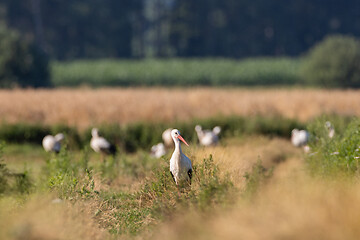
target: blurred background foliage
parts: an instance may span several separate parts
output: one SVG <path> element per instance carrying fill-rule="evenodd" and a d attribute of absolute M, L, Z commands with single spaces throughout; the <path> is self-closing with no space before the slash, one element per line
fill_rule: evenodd
<path fill-rule="evenodd" d="M 43 53 L 52 61 L 65 62 L 69 68 L 69 61 L 79 67 L 77 60 L 92 60 L 86 66 L 67 78 L 55 67 L 50 68 L 50 80 L 58 85 L 74 86 L 83 83 L 84 74 L 96 65 L 103 66 L 104 61 L 114 61 L 113 69 L 127 69 L 127 64 L 121 65 L 114 59 L 133 60 L 129 64 L 139 63 L 142 75 L 134 76 L 127 72 L 100 75 L 97 82 L 90 80 L 86 84 L 94 86 L 106 85 L 223 85 L 262 85 L 289 85 L 295 84 L 317 85 L 329 87 L 358 87 L 359 77 L 355 69 L 358 64 L 358 45 L 355 38 L 360 35 L 359 1 L 351 0 L 344 2 L 339 0 L 323 1 L 285 1 L 213 0 L 209 1 L 199 0 L 108 0 L 102 1 L 86 0 L 76 0 L 69 2 L 54 0 L 4 0 L 0 5 L 0 23 L 7 26 L 9 33 L 3 34 L 0 40 L 2 46 L 9 41 L 37 47 L 21 47 L 22 51 L 31 53 L 30 65 L 20 64 L 24 68 L 32 69 L 29 74 L 24 74 L 22 70 L 14 70 L 15 74 L 5 73 L 3 59 L 0 63 L 2 86 L 16 85 L 21 86 L 49 86 L 47 61 Z M 250 78 L 237 73 L 230 77 L 225 73 L 212 79 L 214 66 L 203 63 L 203 59 L 231 59 L 230 64 L 242 66 L 243 59 L 254 58 L 256 62 L 260 56 L 259 67 Z M 161 58 L 181 58 L 183 62 L 191 61 L 190 66 L 199 66 L 202 70 L 202 74 L 196 76 L 193 84 L 171 79 L 166 61 L 156 61 L 150 65 L 144 65 L 143 59 L 158 59 Z M 289 76 L 286 63 L 282 67 L 286 72 L 281 76 L 276 75 L 269 79 L 265 79 L 262 66 L 264 57 L 268 58 L 270 69 L 274 58 L 285 56 L 289 59 L 300 58 L 304 55 L 308 56 L 303 70 Z M 6 55 L 12 55 L 14 65 L 21 63 L 20 58 L 12 48 L 4 47 L 2 51 L 10 51 Z M 190 72 L 180 67 L 175 70 L 175 78 L 181 78 Z M 328 57 L 316 44 L 324 45 L 324 52 L 332 53 L 334 47 L 337 53 Z M 329 43 L 330 35 L 336 35 L 336 44 Z M 224 66 L 216 63 L 216 70 L 221 72 Z M 333 69 L 323 75 L 318 69 Z M 10 38 L 15 29 L 18 33 L 15 38 Z M 348 36 L 352 36 L 354 43 L 349 45 L 349 40 Z M 341 49 L 347 49 L 349 56 Z M 149 78 L 158 79 L 156 83 Z M 61 68 L 61 72 L 69 70 Z M 328 62 L 321 63 L 322 59 Z M 197 63 L 191 59 L 197 59 Z"/>
<path fill-rule="evenodd" d="M 12 87 L 16 86 L 25 87 L 29 86 L 38 87 L 46 87 L 50 86 L 48 63 L 48 56 L 38 48 L 33 41 L 21 39 L 20 35 L 17 31 L 8 29 L 3 25 L 0 25 L 0 87 Z"/>

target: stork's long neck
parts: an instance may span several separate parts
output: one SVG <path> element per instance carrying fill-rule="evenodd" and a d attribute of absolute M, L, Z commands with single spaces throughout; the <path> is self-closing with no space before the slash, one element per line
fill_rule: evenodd
<path fill-rule="evenodd" d="M 179 140 L 178 139 L 174 139 L 175 147 L 175 149 L 173 155 L 176 156 L 175 159 L 175 164 L 176 164 L 178 169 L 180 169 L 181 161 L 182 150 L 181 149 L 181 144 Z"/>
<path fill-rule="evenodd" d="M 175 142 L 175 148 L 174 153 L 176 153 L 180 155 L 182 152 L 181 148 L 181 144 L 179 140 L 177 139 L 173 142 Z"/>
<path fill-rule="evenodd" d="M 200 131 L 196 131 L 197 133 L 198 138 L 201 139 L 202 139 L 204 135 L 202 130 L 198 130 Z"/>

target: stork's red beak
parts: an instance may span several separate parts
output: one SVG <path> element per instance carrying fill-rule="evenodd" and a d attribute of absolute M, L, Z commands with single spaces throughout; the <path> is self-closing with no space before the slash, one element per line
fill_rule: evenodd
<path fill-rule="evenodd" d="M 188 146 L 189 146 L 187 142 L 185 141 L 181 135 L 179 135 L 178 138 L 179 139 L 185 144 Z"/>

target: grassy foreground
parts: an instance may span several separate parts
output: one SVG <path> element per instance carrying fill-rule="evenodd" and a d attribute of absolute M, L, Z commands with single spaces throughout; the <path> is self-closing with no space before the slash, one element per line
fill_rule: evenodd
<path fill-rule="evenodd" d="M 229 139 L 220 146 L 209 149 L 201 148 L 195 145 L 190 148 L 184 148 L 185 153 L 193 160 L 195 172 L 191 188 L 180 192 L 175 186 L 168 171 L 168 162 L 169 154 L 163 159 L 152 159 L 145 153 L 139 152 L 134 155 L 123 155 L 115 159 L 108 158 L 106 163 L 99 162 L 99 157 L 91 152 L 75 152 L 63 151 L 59 156 L 38 154 L 38 158 L 26 163 L 26 176 L 13 180 L 14 176 L 3 178 L 7 180 L 0 199 L 0 208 L 2 212 L 0 219 L 0 226 L 7 226 L 7 231 L 2 231 L 1 239 L 14 239 L 27 235 L 35 239 L 39 238 L 86 239 L 129 238 L 135 237 L 147 239 L 156 236 L 166 224 L 182 216 L 187 217 L 187 212 L 211 217 L 219 211 L 227 211 L 246 199 L 251 199 L 263 181 L 273 174 L 272 167 L 290 157 L 299 158 L 302 152 L 292 148 L 286 140 L 254 136 L 247 139 Z M 14 148 L 23 146 L 10 146 L 9 151 L 5 145 L 3 156 L 9 172 L 22 172 L 23 158 L 12 157 L 15 153 Z M 283 152 L 272 149 L 279 144 L 287 149 Z M 252 173 L 255 168 L 265 169 L 264 165 L 268 170 Z M 258 155 L 262 156 L 262 163 L 258 162 Z M 243 176 L 248 172 L 247 179 Z M 38 172 L 33 170 L 42 169 Z"/>
<path fill-rule="evenodd" d="M 202 148 L 193 143 L 190 148 L 183 147 L 184 152 L 192 159 L 195 171 L 191 188 L 180 190 L 176 188 L 168 172 L 168 161 L 171 151 L 162 159 L 154 159 L 142 150 L 132 154 L 123 153 L 115 158 L 108 158 L 102 163 L 99 156 L 85 148 L 81 151 L 64 150 L 58 155 L 44 154 L 39 146 L 5 145 L 2 149 L 0 171 L 1 191 L 0 202 L 0 214 L 1 239 L 22 239 L 26 236 L 31 239 L 180 239 L 188 238 L 205 239 L 232 239 L 236 238 L 253 239 L 357 239 L 359 233 L 360 211 L 357 203 L 360 199 L 359 164 L 358 158 L 360 123 L 356 118 L 348 124 L 349 119 L 337 118 L 330 119 L 336 128 L 336 138 L 329 139 L 323 122 L 329 118 L 320 118 L 307 126 L 313 136 L 310 143 L 311 150 L 309 154 L 303 153 L 301 149 L 294 148 L 287 139 L 254 135 L 244 135 L 234 138 L 223 138 L 221 145 L 210 148 Z"/>

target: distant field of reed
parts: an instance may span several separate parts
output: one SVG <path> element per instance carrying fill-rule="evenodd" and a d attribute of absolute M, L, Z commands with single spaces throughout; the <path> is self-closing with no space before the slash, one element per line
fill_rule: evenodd
<path fill-rule="evenodd" d="M 354 116 L 360 116 L 360 108 L 358 104 L 360 100 L 360 90 L 334 90 L 279 88 L 264 89 L 260 88 L 249 89 L 241 88 L 114 88 L 91 89 L 86 88 L 78 89 L 56 89 L 50 90 L 40 89 L 36 90 L 30 89 L 0 90 L 0 121 L 10 123 L 45 124 L 49 125 L 62 124 L 83 129 L 100 124 L 124 124 L 140 122 L 170 123 L 177 121 L 188 121 L 196 118 L 201 119 L 222 116 L 278 116 L 303 122 L 323 114 L 334 114 Z"/>

